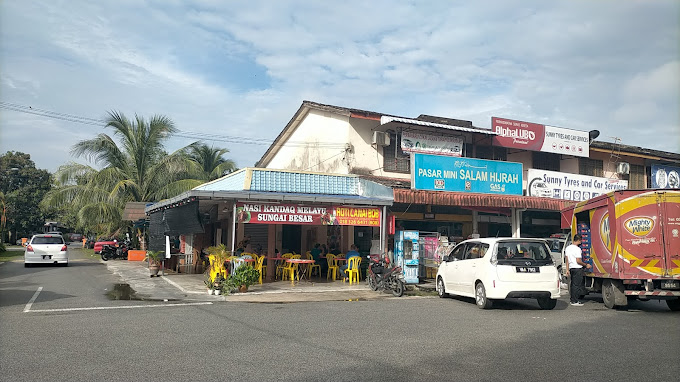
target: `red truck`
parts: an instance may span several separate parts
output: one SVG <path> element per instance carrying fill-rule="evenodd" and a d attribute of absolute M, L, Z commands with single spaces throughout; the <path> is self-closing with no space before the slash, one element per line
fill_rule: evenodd
<path fill-rule="evenodd" d="M 622 190 L 608 193 L 577 204 L 562 210 L 562 228 L 571 228 L 571 236 L 579 232 L 583 237 L 582 246 L 583 260 L 592 264 L 592 271 L 586 274 L 586 290 L 601 293 L 606 307 L 626 306 L 631 299 L 664 299 L 672 311 L 680 311 L 680 190 Z"/>

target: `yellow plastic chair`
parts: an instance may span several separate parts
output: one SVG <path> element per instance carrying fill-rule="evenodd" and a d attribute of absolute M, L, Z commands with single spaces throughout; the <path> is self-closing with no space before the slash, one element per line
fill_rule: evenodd
<path fill-rule="evenodd" d="M 278 278 L 280 274 L 282 278 L 283 280 L 283 270 L 287 265 L 288 264 L 285 259 L 289 259 L 294 255 L 291 253 L 286 253 L 281 256 L 284 260 L 279 261 L 279 262 L 276 267 L 276 278 Z"/>
<path fill-rule="evenodd" d="M 298 269 L 299 264 L 297 263 L 286 262 L 286 266 L 283 268 L 282 275 L 282 280 L 286 280 L 286 278 L 290 279 L 292 282 L 295 281 Z M 293 255 L 289 258 L 292 259 L 300 259 L 302 255 Z M 298 279 L 299 281 L 299 277 L 298 275 Z"/>
<path fill-rule="evenodd" d="M 265 256 L 260 256 L 254 264 L 255 264 L 253 268 L 259 272 L 259 284 L 263 284 L 263 274 L 264 276 L 266 270 L 266 266 L 263 265 L 265 258 Z"/>
<path fill-rule="evenodd" d="M 348 266 L 345 272 L 349 280 L 350 285 L 354 281 L 359 284 L 359 277 L 361 260 L 361 256 L 353 256 L 348 261 Z"/>
<path fill-rule="evenodd" d="M 337 264 L 335 260 L 335 255 L 331 254 L 327 254 L 326 257 L 328 265 L 327 281 L 330 278 L 332 274 L 332 280 L 336 280 L 337 276 L 338 267 Z"/>
<path fill-rule="evenodd" d="M 308 277 L 311 279 L 312 274 L 314 270 L 314 269 L 318 269 L 317 275 L 321 278 L 321 267 L 319 264 L 313 263 L 315 264 L 308 264 L 307 271 L 308 269 Z M 309 260 L 314 260 L 314 259 L 310 252 L 308 250 L 306 257 Z"/>

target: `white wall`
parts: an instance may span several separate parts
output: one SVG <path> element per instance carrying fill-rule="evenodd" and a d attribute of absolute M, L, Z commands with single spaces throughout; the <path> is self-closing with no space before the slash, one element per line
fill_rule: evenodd
<path fill-rule="evenodd" d="M 343 174 L 348 174 L 348 159 L 344 153 L 343 145 L 349 142 L 349 133 L 350 127 L 347 116 L 316 110 L 310 110 L 277 153 L 273 157 L 267 166 L 268 168 Z"/>

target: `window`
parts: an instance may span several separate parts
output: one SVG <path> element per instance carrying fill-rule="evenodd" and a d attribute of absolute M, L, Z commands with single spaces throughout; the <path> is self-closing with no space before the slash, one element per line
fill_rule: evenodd
<path fill-rule="evenodd" d="M 471 243 L 467 245 L 467 253 L 465 259 L 478 259 L 484 257 L 485 254 L 489 247 L 488 244 L 478 243 Z"/>
<path fill-rule="evenodd" d="M 390 145 L 383 147 L 383 167 L 384 171 L 404 173 L 410 173 L 410 156 L 402 151 L 401 146 L 401 136 L 395 133 L 390 133 Z"/>
<path fill-rule="evenodd" d="M 32 240 L 31 244 L 35 245 L 40 244 L 64 244 L 64 239 L 60 236 L 37 236 Z"/>
<path fill-rule="evenodd" d="M 493 146 L 476 146 L 476 153 L 475 157 L 481 159 L 495 160 L 502 161 L 507 161 L 507 148 L 503 147 Z"/>
<path fill-rule="evenodd" d="M 603 177 L 603 161 L 594 159 L 586 158 L 579 158 L 579 174 L 599 177 Z"/>
<path fill-rule="evenodd" d="M 466 244 L 461 244 L 463 245 L 458 245 L 453 251 L 449 257 L 449 261 L 453 261 L 455 257 L 455 259 L 462 260 L 464 257 Z"/>
<path fill-rule="evenodd" d="M 628 189 L 638 190 L 645 189 L 646 187 L 645 171 L 645 167 L 641 165 L 635 165 L 631 164 L 630 167 L 629 177 L 628 184 Z"/>
<path fill-rule="evenodd" d="M 532 154 L 532 165 L 534 169 L 560 172 L 560 156 L 557 154 L 544 152 L 540 152 L 534 151 Z"/>

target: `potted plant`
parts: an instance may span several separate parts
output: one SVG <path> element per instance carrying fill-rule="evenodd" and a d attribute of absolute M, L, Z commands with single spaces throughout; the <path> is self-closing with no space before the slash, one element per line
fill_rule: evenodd
<path fill-rule="evenodd" d="M 222 291 L 225 281 L 224 277 L 220 274 L 221 275 L 217 275 L 213 281 L 212 287 L 214 295 L 220 295 Z"/>
<path fill-rule="evenodd" d="M 206 286 L 208 294 L 211 295 L 213 294 L 213 281 L 210 277 L 208 274 L 204 281 L 204 283 Z"/>
<path fill-rule="evenodd" d="M 236 269 L 233 274 L 229 275 L 227 279 L 227 283 L 230 289 L 237 289 L 239 292 L 244 293 L 246 292 L 249 286 L 259 281 L 259 272 L 249 265 L 243 264 Z"/>
<path fill-rule="evenodd" d="M 163 253 L 162 251 L 147 251 L 147 256 L 149 263 L 150 277 L 152 277 L 157 276 L 160 268 L 160 264 L 162 259 Z"/>

